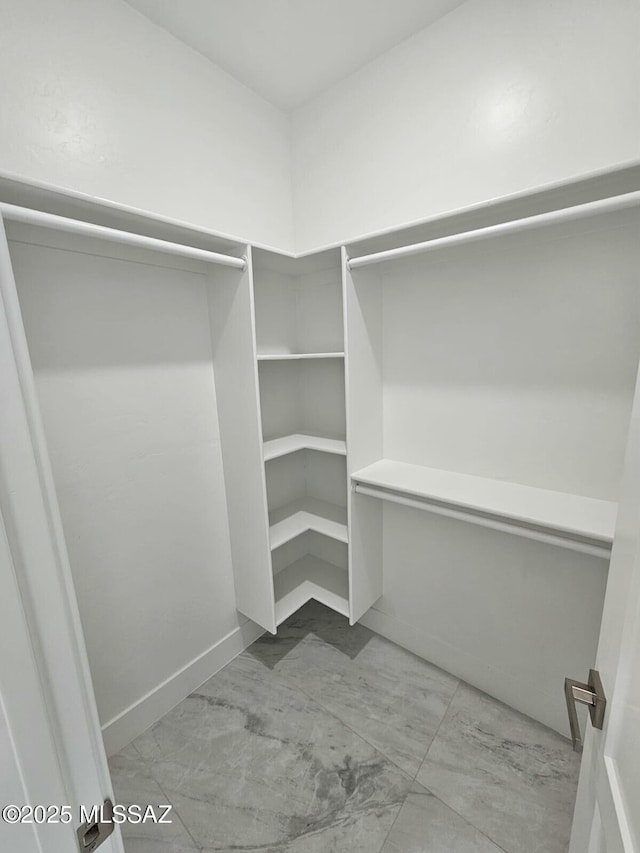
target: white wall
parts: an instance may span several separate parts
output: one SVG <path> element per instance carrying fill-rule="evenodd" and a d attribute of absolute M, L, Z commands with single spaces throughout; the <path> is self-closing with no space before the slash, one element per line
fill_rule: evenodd
<path fill-rule="evenodd" d="M 519 0 L 471 0 L 293 113 L 293 183 L 297 251 L 352 239 L 370 232 L 394 227 L 450 210 L 640 157 L 640 55 L 637 49 L 640 4 L 633 0 Z"/>
<path fill-rule="evenodd" d="M 299 252 L 424 218 L 436 213 L 633 159 L 640 154 L 640 93 L 637 52 L 638 4 L 633 0 L 539 0 L 536 4 L 506 0 L 471 0 L 307 104 L 288 117 L 119 0 L 0 0 L 0 75 L 0 170 L 112 200 L 286 251 L 295 249 Z"/>
<path fill-rule="evenodd" d="M 131 261 L 105 256 L 110 250 L 85 240 L 76 242 L 82 252 L 26 244 L 14 238 L 31 239 L 34 232 L 14 228 L 11 251 L 100 716 L 107 728 L 107 749 L 112 752 L 149 725 L 243 648 L 241 624 L 247 621 L 236 612 L 205 279 L 200 273 L 139 262 L 147 257 L 130 251 Z M 57 236 L 56 246 L 73 246 L 75 241 Z"/>
<path fill-rule="evenodd" d="M 569 731 L 563 689 L 564 677 L 584 678 L 595 660 L 608 568 L 604 560 L 405 507 L 383 503 L 383 595 L 362 620 L 364 624 L 517 709 L 567 735 Z"/>
<path fill-rule="evenodd" d="M 572 228 L 562 239 L 560 226 L 421 256 L 382 266 L 383 302 L 384 458 L 613 501 L 618 498 L 640 350 L 640 298 L 638 282 L 640 214 L 628 213 L 600 217 Z"/>
<path fill-rule="evenodd" d="M 0 170 L 111 200 L 255 242 L 291 251 L 293 238 L 290 180 L 290 122 L 284 114 L 119 0 L 0 0 Z"/>

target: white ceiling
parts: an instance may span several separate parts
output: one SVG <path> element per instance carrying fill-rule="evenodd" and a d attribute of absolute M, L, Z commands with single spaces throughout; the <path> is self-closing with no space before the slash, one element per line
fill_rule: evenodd
<path fill-rule="evenodd" d="M 281 109 L 290 111 L 461 4 L 465 0 L 126 0 L 131 6 L 218 65 L 247 86 Z"/>

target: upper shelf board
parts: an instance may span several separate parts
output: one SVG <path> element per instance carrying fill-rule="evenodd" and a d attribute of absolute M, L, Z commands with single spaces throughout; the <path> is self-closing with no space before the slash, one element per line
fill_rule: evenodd
<path fill-rule="evenodd" d="M 635 161 L 581 174 L 549 184 L 520 191 L 507 196 L 482 201 L 457 209 L 443 211 L 422 219 L 372 233 L 355 236 L 345 235 L 339 242 L 308 248 L 299 254 L 280 247 L 268 246 L 241 236 L 224 234 L 198 224 L 183 221 L 157 213 L 6 172 L 0 170 L 0 199 L 5 202 L 97 224 L 223 253 L 234 253 L 250 243 L 254 250 L 254 264 L 258 267 L 266 267 L 285 274 L 297 275 L 340 267 L 340 244 L 347 243 L 350 256 L 354 257 L 490 225 L 640 189 L 640 162 Z"/>
<path fill-rule="evenodd" d="M 106 199 L 92 196 L 66 188 L 10 174 L 0 171 L 0 199 L 4 202 L 89 223 L 117 229 L 211 251 L 234 254 L 245 249 L 248 241 L 243 238 L 224 234 L 205 227 Z"/>
<path fill-rule="evenodd" d="M 348 252 L 352 258 L 388 250 L 511 221 L 618 195 L 640 189 L 640 160 L 566 179 L 554 183 L 469 205 L 465 207 L 436 214 L 425 219 L 373 234 L 347 240 Z"/>
<path fill-rule="evenodd" d="M 339 247 L 333 246 L 329 249 L 321 249 L 298 257 L 276 251 L 270 251 L 259 248 L 255 249 L 253 254 L 254 268 L 258 270 L 269 270 L 278 274 L 295 278 L 334 269 L 338 277 L 340 276 L 341 256 Z"/>
<path fill-rule="evenodd" d="M 346 442 L 342 440 L 300 433 L 293 434 L 264 442 L 264 462 L 302 450 L 314 450 L 339 455 L 346 455 Z"/>
<path fill-rule="evenodd" d="M 0 217 L 5 220 L 86 237 L 189 258 L 210 263 L 214 263 L 242 270 L 246 269 L 248 263 L 245 259 L 170 241 L 133 233 L 128 231 L 99 225 L 44 212 L 0 202 Z"/>
<path fill-rule="evenodd" d="M 350 258 L 347 263 L 350 270 L 365 266 L 427 253 L 441 249 L 497 237 L 516 234 L 552 225 L 557 226 L 604 214 L 636 208 L 640 207 L 640 191 L 635 191 L 604 199 L 597 200 L 539 214 L 432 239 L 387 250 Z"/>
<path fill-rule="evenodd" d="M 614 535 L 618 504 L 613 502 L 533 487 L 515 483 L 425 467 L 387 459 L 383 459 L 352 474 L 352 481 L 440 504 L 513 521 L 570 537 L 582 538 L 611 545 Z"/>

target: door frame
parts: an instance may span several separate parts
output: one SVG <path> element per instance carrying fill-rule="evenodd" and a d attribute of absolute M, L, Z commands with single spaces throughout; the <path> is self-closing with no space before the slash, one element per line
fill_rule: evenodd
<path fill-rule="evenodd" d="M 84 639 L 53 477 L 4 224 L 0 215 L 0 419 L 0 508 L 40 683 L 42 701 L 46 709 L 69 802 L 74 814 L 74 827 L 78 825 L 79 807 L 97 805 L 113 795 Z M 104 853 L 124 853 L 120 832 L 116 830 L 103 846 Z"/>
<path fill-rule="evenodd" d="M 636 379 L 621 483 L 618 513 L 605 596 L 595 668 L 600 672 L 608 704 L 602 731 L 596 730 L 588 721 L 573 822 L 569 853 L 600 853 L 605 849 L 611 853 L 631 853 L 633 846 L 625 802 L 614 752 L 618 736 L 626 680 L 630 675 L 630 652 L 640 615 L 640 468 L 640 367 Z"/>
<path fill-rule="evenodd" d="M 33 645 L 23 606 L 15 565 L 9 546 L 4 519 L 0 513 L 0 637 L 0 751 L 4 758 L 0 782 L 4 796 L 0 796 L 0 806 L 21 806 L 29 804 L 65 805 L 68 797 L 47 708 L 43 699 L 42 686 L 34 655 Z M 63 823 L 61 814 L 55 816 L 62 825 L 36 823 L 16 825 L 0 819 L 0 847 L 17 851 L 45 850 L 49 853 L 63 853 L 72 849 L 75 842 L 74 826 Z"/>

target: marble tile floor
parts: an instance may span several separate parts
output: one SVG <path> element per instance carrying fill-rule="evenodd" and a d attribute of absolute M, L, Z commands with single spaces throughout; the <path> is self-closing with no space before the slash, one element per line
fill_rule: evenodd
<path fill-rule="evenodd" d="M 567 740 L 359 625 L 350 628 L 345 618 L 312 601 L 280 627 L 277 638 L 265 635 L 110 761 L 116 799 L 120 804 L 173 804 L 172 825 L 125 826 L 125 853 L 480 853 L 566 853 L 579 764 Z"/>

